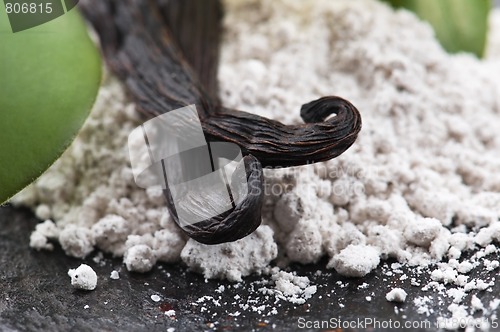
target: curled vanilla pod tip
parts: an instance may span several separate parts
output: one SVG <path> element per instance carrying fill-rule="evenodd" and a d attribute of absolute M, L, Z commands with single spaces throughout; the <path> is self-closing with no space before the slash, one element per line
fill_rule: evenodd
<path fill-rule="evenodd" d="M 222 28 L 221 23 L 223 10 L 220 0 L 198 0 L 104 0 L 98 1 L 82 0 L 80 8 L 99 36 L 102 52 L 110 68 L 124 83 L 138 110 L 148 119 L 188 105 L 195 104 L 206 140 L 210 142 L 219 141 L 234 143 L 240 148 L 244 156 L 238 167 L 244 167 L 248 188 L 245 198 L 239 202 L 233 201 L 232 208 L 223 213 L 199 222 L 186 225 L 181 223 L 169 187 L 164 190 L 168 208 L 173 219 L 188 236 L 202 243 L 215 244 L 239 240 L 252 232 L 260 225 L 263 196 L 263 167 L 290 167 L 328 160 L 339 156 L 353 144 L 361 128 L 361 116 L 357 109 L 347 100 L 333 96 L 325 97 L 303 104 L 300 113 L 305 124 L 288 125 L 253 114 L 223 107 L 218 98 L 217 75 Z M 214 197 L 200 197 L 195 193 L 185 192 L 184 196 L 185 209 L 202 215 L 210 204 L 217 205 L 219 193 L 214 192 Z"/>
<path fill-rule="evenodd" d="M 263 176 L 262 167 L 259 161 L 253 155 L 246 155 L 238 167 L 244 167 L 246 175 L 247 186 L 244 194 L 245 198 L 231 209 L 222 214 L 209 218 L 197 223 L 185 225 L 180 222 L 171 192 L 167 187 L 165 194 L 171 215 L 174 220 L 181 228 L 185 232 L 192 238 L 204 244 L 216 244 L 238 240 L 252 233 L 261 224 L 261 211 L 264 191 L 263 188 Z M 206 197 L 196 197 L 197 192 L 192 192 L 185 195 L 186 205 L 188 209 L 199 210 L 192 212 L 196 213 L 206 208 Z M 217 204 L 221 193 L 214 192 L 212 197 L 210 197 L 211 204 Z M 220 197 L 221 204 L 225 201 Z M 233 174 L 238 174 L 236 170 Z"/>

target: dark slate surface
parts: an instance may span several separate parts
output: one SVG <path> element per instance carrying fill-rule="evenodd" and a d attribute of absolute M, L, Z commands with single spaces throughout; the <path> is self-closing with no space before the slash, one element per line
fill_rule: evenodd
<path fill-rule="evenodd" d="M 95 254 L 85 261 L 94 268 L 99 277 L 98 289 L 89 293 L 72 289 L 67 273 L 68 269 L 77 267 L 83 261 L 65 256 L 59 246 L 52 252 L 39 252 L 28 249 L 29 235 L 37 221 L 29 211 L 3 207 L 0 211 L 0 330 L 5 331 L 145 331 L 165 331 L 172 326 L 177 331 L 218 330 L 224 331 L 243 330 L 298 330 L 298 320 L 302 317 L 307 320 L 328 320 L 332 318 L 340 318 L 344 321 L 369 318 L 386 321 L 390 320 L 399 322 L 427 320 L 434 323 L 439 314 L 447 315 L 448 299 L 434 308 L 435 312 L 429 317 L 417 314 L 412 300 L 421 295 L 429 295 L 437 300 L 440 296 L 435 292 L 423 292 L 417 287 L 410 286 L 411 271 L 405 270 L 410 278 L 400 281 L 400 273 L 387 277 L 382 266 L 365 278 L 355 279 L 342 278 L 332 271 L 325 269 L 325 262 L 309 266 L 292 266 L 299 274 L 309 276 L 313 284 L 319 285 L 317 293 L 304 305 L 295 305 L 282 301 L 277 304 L 278 314 L 267 316 L 275 301 L 274 297 L 267 301 L 268 306 L 262 315 L 249 309 L 245 311 L 238 306 L 249 298 L 255 299 L 258 295 L 250 290 L 257 281 L 266 281 L 268 277 L 253 276 L 246 279 L 238 289 L 226 281 L 205 281 L 202 276 L 188 271 L 181 265 L 163 265 L 147 274 L 128 273 L 119 260 L 107 256 L 99 264 L 93 261 Z M 402 286 L 409 293 L 407 302 L 403 304 L 388 303 L 384 295 L 394 286 Z M 500 287 L 496 283 L 493 292 L 480 292 L 479 297 L 486 303 L 500 294 Z M 221 305 L 217 307 L 211 300 L 195 305 L 191 304 L 204 295 L 214 296 Z M 113 269 L 121 269 L 120 280 L 113 280 L 108 277 Z M 163 299 L 157 303 L 151 300 L 151 294 L 159 294 Z M 175 319 L 168 317 L 164 312 L 171 309 L 176 311 Z M 225 284 L 225 291 L 219 294 L 215 289 Z M 357 287 L 365 282 L 370 285 L 364 290 Z M 241 315 L 233 317 L 228 314 L 240 311 Z M 372 295 L 372 302 L 366 302 L 366 295 Z M 489 278 L 496 276 L 497 271 L 489 273 Z M 324 271 L 322 275 L 315 275 L 316 270 Z M 340 287 L 336 281 L 340 281 L 346 286 Z M 233 297 L 237 295 L 241 297 L 237 302 Z M 339 307 L 338 302 L 345 304 L 344 308 Z M 465 303 L 469 303 L 470 293 Z"/>

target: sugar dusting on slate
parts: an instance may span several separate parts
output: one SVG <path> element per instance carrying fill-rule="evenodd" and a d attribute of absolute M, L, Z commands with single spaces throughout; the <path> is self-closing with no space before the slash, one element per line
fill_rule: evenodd
<path fill-rule="evenodd" d="M 220 71 L 221 97 L 225 104 L 291 124 L 300 122 L 299 111 L 301 104 L 324 95 L 339 95 L 353 102 L 362 113 L 363 129 L 356 144 L 338 158 L 324 163 L 283 170 L 266 170 L 266 199 L 263 211 L 263 225 L 253 234 L 237 242 L 215 246 L 205 246 L 187 238 L 175 227 L 166 210 L 161 188 L 140 189 L 134 184 L 126 147 L 127 135 L 141 122 L 132 104 L 127 102 L 122 86 L 110 77 L 100 91 L 96 105 L 79 136 L 65 154 L 34 184 L 15 197 L 13 203 L 30 206 L 43 221 L 32 233 L 30 244 L 33 248 L 52 250 L 52 241 L 58 241 L 68 255 L 84 258 L 95 248 L 123 257 L 128 270 L 147 272 L 158 262 L 172 263 L 182 260 L 187 266 L 209 278 L 225 278 L 235 281 L 254 273 L 269 273 L 270 283 L 259 292 L 299 304 L 320 293 L 308 278 L 269 268 L 272 261 L 283 267 L 292 262 L 314 263 L 324 256 L 329 258 L 328 267 L 345 276 L 363 277 L 389 258 L 414 267 L 419 274 L 429 276 L 429 283 L 412 276 L 411 284 L 440 294 L 452 300 L 447 318 L 470 318 L 473 314 L 493 315 L 499 302 L 484 303 L 478 291 L 491 289 L 494 280 L 484 280 L 470 277 L 472 271 L 484 268 L 489 271 L 498 270 L 498 244 L 500 240 L 500 134 L 500 12 L 492 13 L 488 55 L 483 61 L 466 54 L 450 55 L 443 51 L 429 26 L 407 11 L 395 11 L 376 1 L 289 1 L 232 1 L 226 1 L 225 34 Z M 432 297 L 409 298 L 405 291 L 387 288 L 388 301 L 406 301 L 405 305 L 414 305 L 421 315 L 430 315 L 434 305 Z M 273 311 L 256 306 L 255 311 Z"/>

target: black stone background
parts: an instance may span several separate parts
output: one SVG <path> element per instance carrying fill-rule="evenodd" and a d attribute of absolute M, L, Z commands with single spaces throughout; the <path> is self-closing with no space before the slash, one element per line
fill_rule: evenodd
<path fill-rule="evenodd" d="M 165 331 L 172 326 L 177 331 L 195 331 L 208 330 L 231 331 L 249 330 L 264 331 L 274 329 L 278 331 L 293 331 L 298 329 L 298 319 L 302 317 L 307 320 L 328 320 L 332 318 L 340 318 L 345 321 L 369 318 L 386 321 L 390 320 L 399 322 L 428 320 L 432 324 L 440 314 L 448 317 L 447 306 L 452 302 L 433 292 L 423 292 L 420 287 L 410 286 L 410 278 L 416 274 L 407 268 L 403 269 L 409 278 L 401 282 L 399 273 L 388 277 L 384 271 L 389 270 L 383 264 L 372 273 L 364 278 L 344 278 L 325 268 L 326 260 L 314 265 L 295 265 L 291 267 L 300 275 L 308 276 L 313 284 L 318 285 L 318 292 L 303 305 L 296 305 L 283 301 L 279 301 L 278 314 L 265 317 L 253 311 L 244 311 L 234 304 L 234 296 L 239 295 L 243 301 L 248 297 L 255 298 L 255 292 L 249 292 L 250 285 L 257 280 L 267 280 L 268 276 L 251 276 L 244 279 L 242 286 L 236 289 L 229 281 L 206 280 L 201 275 L 190 272 L 181 264 L 161 266 L 146 274 L 128 273 L 120 260 L 105 256 L 102 265 L 93 262 L 94 252 L 85 262 L 94 268 L 99 277 L 98 288 L 90 292 L 79 291 L 72 288 L 67 273 L 68 269 L 78 267 L 83 261 L 65 255 L 58 245 L 53 252 L 30 250 L 29 245 L 29 235 L 38 221 L 30 211 L 7 206 L 0 208 L 0 331 Z M 428 317 L 417 313 L 412 299 L 424 295 L 429 295 L 435 299 L 434 313 Z M 385 301 L 385 293 L 398 285 L 408 292 L 407 301 L 401 305 Z M 497 282 L 492 291 L 474 292 L 468 295 L 464 303 L 470 303 L 471 294 L 478 294 L 485 304 L 500 295 L 500 287 Z M 197 306 L 191 304 L 204 295 L 220 297 L 220 307 L 209 301 Z M 496 278 L 498 270 L 487 273 L 481 268 L 471 274 L 471 278 L 479 276 L 484 279 Z M 110 271 L 120 269 L 120 280 L 109 279 Z M 176 310 L 175 320 L 167 316 L 163 312 L 170 309 Z M 153 294 L 159 294 L 163 299 L 157 304 L 150 299 Z M 272 305 L 263 312 L 268 313 L 274 302 L 274 297 L 266 303 Z M 215 291 L 221 285 L 225 285 L 225 290 L 220 294 Z M 365 282 L 370 285 L 364 290 L 357 287 Z M 240 311 L 241 315 L 235 318 L 228 314 Z M 343 309 L 338 306 L 338 299 L 346 305 Z M 342 288 L 336 282 L 340 280 L 346 286 Z M 372 296 L 372 302 L 365 301 L 368 295 Z M 323 275 L 316 275 L 317 270 L 323 271 Z M 432 327 L 423 330 L 436 330 Z M 342 331 L 356 330 L 347 328 Z M 207 307 L 203 313 L 201 307 Z"/>

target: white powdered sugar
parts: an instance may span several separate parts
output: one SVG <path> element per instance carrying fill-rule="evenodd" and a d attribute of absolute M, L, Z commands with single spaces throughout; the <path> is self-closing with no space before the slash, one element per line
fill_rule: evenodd
<path fill-rule="evenodd" d="M 290 272 L 281 271 L 277 268 L 274 268 L 271 276 L 271 280 L 274 281 L 274 288 L 263 287 L 258 290 L 265 294 L 270 294 L 275 296 L 279 300 L 284 300 L 296 304 L 303 304 L 317 292 L 317 285 L 310 285 L 310 281 L 308 277 L 298 276 Z"/>
<path fill-rule="evenodd" d="M 126 146 L 128 134 L 141 122 L 132 104 L 125 99 L 122 86 L 110 77 L 106 80 L 89 119 L 71 147 L 40 179 L 14 198 L 13 203 L 29 205 L 44 222 L 36 227 L 29 243 L 36 249 L 52 249 L 51 241 L 58 241 L 69 256 L 85 257 L 95 248 L 121 256 L 129 270 L 146 272 L 158 262 L 170 263 L 182 260 L 187 266 L 209 278 L 226 278 L 235 282 L 250 274 L 265 272 L 273 261 L 284 267 L 290 262 L 315 263 L 326 255 L 329 259 L 328 267 L 345 276 L 363 277 L 375 269 L 381 260 L 393 258 L 404 264 L 422 267 L 430 266 L 430 283 L 421 286 L 442 293 L 455 302 L 448 308 L 453 318 L 494 311 L 478 296 L 465 304 L 465 295 L 474 290 L 488 290 L 494 281 L 469 278 L 470 271 L 481 268 L 493 271 L 498 268 L 498 244 L 500 240 L 500 134 L 500 12 L 493 12 L 487 59 L 479 60 L 468 54 L 449 55 L 439 45 L 430 26 L 406 11 L 396 11 L 374 0 L 304 1 L 282 0 L 276 1 L 226 0 L 225 35 L 219 74 L 222 100 L 226 105 L 292 124 L 300 123 L 299 110 L 302 104 L 324 95 L 339 95 L 351 101 L 362 113 L 363 128 L 356 143 L 341 156 L 328 162 L 282 170 L 265 170 L 266 192 L 262 224 L 254 234 L 233 243 L 208 246 L 187 239 L 168 216 L 161 188 L 140 189 L 134 183 Z M 279 272 L 272 275 L 275 293 L 298 303 L 317 292 L 304 280 Z M 412 299 L 421 314 L 432 314 L 432 301 L 428 296 Z M 393 290 L 391 299 L 404 301 L 403 290 Z"/>
<path fill-rule="evenodd" d="M 97 286 L 97 275 L 95 271 L 89 266 L 85 264 L 81 264 L 78 268 L 69 270 L 68 275 L 71 279 L 71 283 L 73 287 L 78 289 L 85 290 L 94 290 Z"/>
<path fill-rule="evenodd" d="M 407 294 L 403 289 L 399 288 L 395 288 L 386 294 L 386 300 L 392 302 L 405 302 L 406 300 Z"/>
<path fill-rule="evenodd" d="M 342 250 L 339 254 L 334 256 L 327 267 L 332 267 L 339 273 L 346 276 L 355 277 L 363 277 L 376 267 L 377 267 L 380 261 L 379 252 L 377 247 L 362 245 L 355 245 L 351 244 Z"/>
<path fill-rule="evenodd" d="M 120 279 L 120 276 L 118 271 L 114 270 L 110 273 L 110 279 L 116 280 Z"/>
<path fill-rule="evenodd" d="M 203 274 L 207 278 L 226 278 L 231 281 L 242 281 L 241 277 L 248 275 L 253 272 L 259 272 L 268 267 L 271 261 L 277 257 L 277 246 L 273 240 L 273 232 L 269 226 L 260 226 L 256 231 L 245 238 L 232 243 L 228 243 L 219 245 L 207 245 L 199 243 L 191 239 L 187 242 L 181 253 L 181 258 L 190 268 Z"/>

